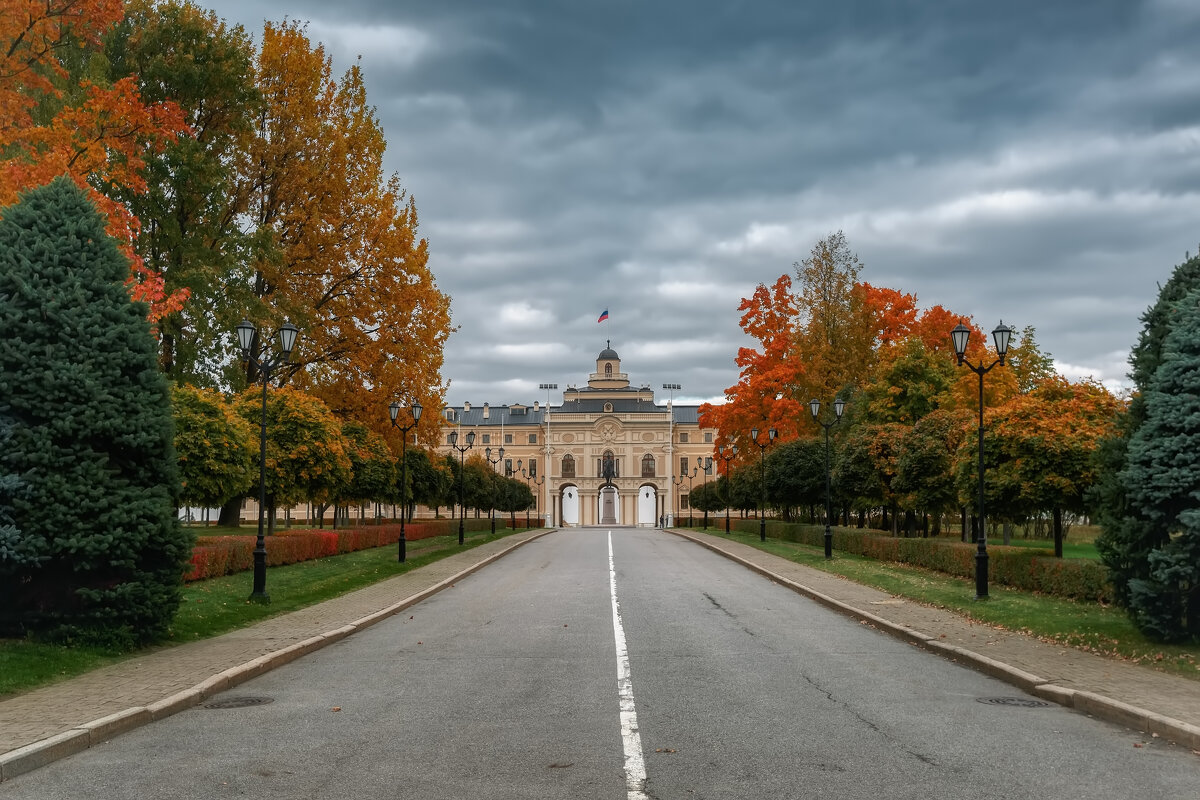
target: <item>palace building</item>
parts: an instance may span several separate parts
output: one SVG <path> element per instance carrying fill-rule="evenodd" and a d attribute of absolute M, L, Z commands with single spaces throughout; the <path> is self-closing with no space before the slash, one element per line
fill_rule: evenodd
<path fill-rule="evenodd" d="M 547 404 L 481 405 L 446 406 L 442 411 L 442 451 L 458 456 L 450 441 L 454 433 L 459 447 L 465 446 L 467 434 L 475 432 L 472 452 L 481 453 L 490 448 L 490 459 L 507 475 L 530 483 L 547 526 L 632 525 L 652 527 L 689 513 L 688 497 L 692 488 L 716 477 L 714 442 L 716 430 L 699 427 L 698 406 L 678 406 L 670 399 L 659 405 L 649 384 L 633 387 L 610 343 L 599 354 L 586 386 L 567 385 L 557 406 L 552 406 L 550 394 L 558 384 L 545 384 Z"/>

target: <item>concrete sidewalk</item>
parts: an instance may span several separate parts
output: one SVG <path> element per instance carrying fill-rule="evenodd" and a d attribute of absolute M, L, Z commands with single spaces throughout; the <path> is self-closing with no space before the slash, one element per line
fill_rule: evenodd
<path fill-rule="evenodd" d="M 1175 676 L 969 620 L 952 612 L 915 603 L 716 535 L 673 529 L 673 533 L 711 549 L 825 605 L 952 660 L 969 665 L 1039 697 L 1145 733 L 1200 752 L 1200 681 Z"/>
<path fill-rule="evenodd" d="M 0 782 L 152 721 L 198 704 L 207 698 L 391 616 L 441 590 L 522 545 L 552 531 L 532 531 L 509 536 L 309 608 L 283 615 L 218 637 L 161 650 L 0 701 Z M 671 531 L 738 562 L 821 603 L 941 655 L 979 669 L 1038 696 L 1200 751 L 1200 683 L 970 622 L 949 612 L 925 607 L 711 534 Z"/>

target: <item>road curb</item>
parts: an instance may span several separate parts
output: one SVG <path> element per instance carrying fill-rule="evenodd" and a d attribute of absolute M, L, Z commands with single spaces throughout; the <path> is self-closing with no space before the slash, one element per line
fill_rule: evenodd
<path fill-rule="evenodd" d="M 557 530 L 550 528 L 517 542 L 439 582 L 379 611 L 343 626 L 309 638 L 227 669 L 188 688 L 148 705 L 128 708 L 0 755 L 0 783 L 86 749 L 128 731 L 192 707 L 215 695 L 373 625 L 439 592 L 521 547 Z"/>
<path fill-rule="evenodd" d="M 1057 686 L 1038 676 L 965 648 L 940 641 L 937 637 L 881 618 L 874 614 L 826 595 L 812 588 L 783 577 L 767 568 L 743 558 L 722 548 L 715 543 L 697 538 L 686 532 L 667 528 L 668 532 L 719 554 L 826 607 L 867 623 L 898 638 L 918 645 L 931 652 L 967 665 L 1043 699 L 1165 740 L 1195 750 L 1200 750 L 1200 727 L 1128 704 L 1093 692 Z"/>

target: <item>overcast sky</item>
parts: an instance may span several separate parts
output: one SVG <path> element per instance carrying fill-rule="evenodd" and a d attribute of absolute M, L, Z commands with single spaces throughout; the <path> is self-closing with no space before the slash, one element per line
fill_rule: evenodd
<path fill-rule="evenodd" d="M 389 141 L 387 164 L 415 197 L 438 285 L 451 296 L 456 326 L 444 353 L 448 403 L 499 404 L 545 400 L 538 383 L 583 384 L 609 338 L 634 384 L 680 383 L 684 400 L 714 400 L 736 381 L 735 350 L 749 342 L 738 327 L 740 299 L 805 259 L 815 241 L 840 228 L 863 263 L 862 280 L 916 294 L 922 308 L 939 303 L 990 330 L 1001 320 L 1019 329 L 1031 324 L 1065 375 L 1123 383 L 1142 314 L 1175 266 L 1200 247 L 1200 3 L 1195 0 L 1076 0 L 808 2 L 804 0 L 417 0 L 198 0 L 260 38 L 263 19 L 308 19 L 310 36 L 326 45 L 339 75 L 361 54 L 368 89 Z"/>

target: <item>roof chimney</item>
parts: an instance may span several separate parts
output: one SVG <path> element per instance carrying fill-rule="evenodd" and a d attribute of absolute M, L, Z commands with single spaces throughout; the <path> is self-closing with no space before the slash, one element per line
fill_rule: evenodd
<path fill-rule="evenodd" d="M 469 411 L 471 410 L 471 406 L 470 402 L 466 401 L 464 401 L 463 405 L 463 409 L 464 413 Z"/>
<path fill-rule="evenodd" d="M 482 417 L 484 420 L 489 419 L 489 405 L 485 402 L 483 406 L 483 410 Z"/>

